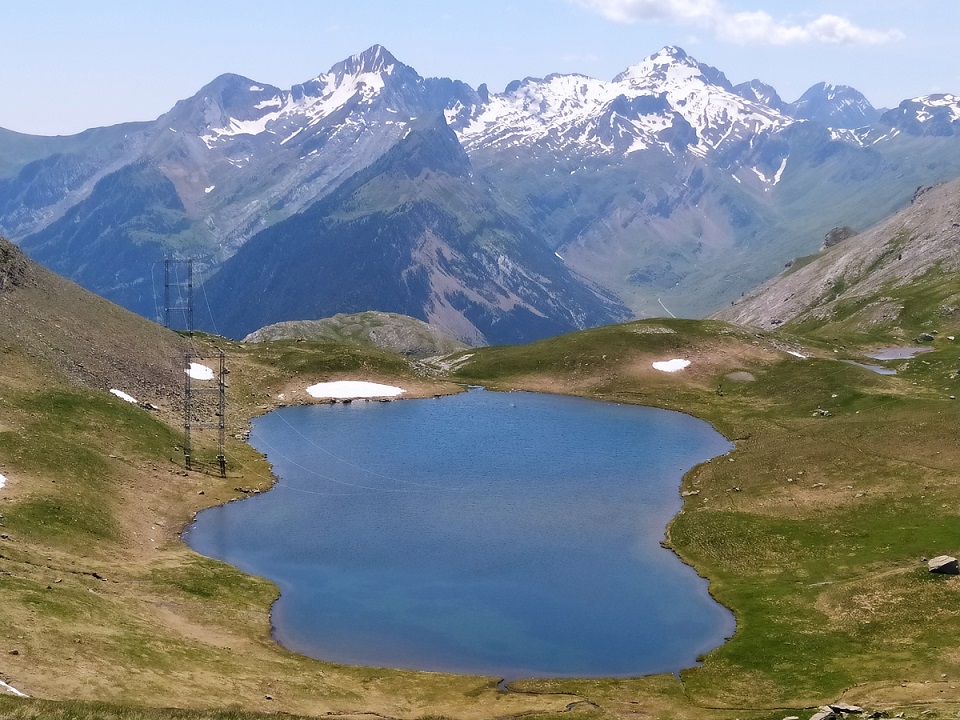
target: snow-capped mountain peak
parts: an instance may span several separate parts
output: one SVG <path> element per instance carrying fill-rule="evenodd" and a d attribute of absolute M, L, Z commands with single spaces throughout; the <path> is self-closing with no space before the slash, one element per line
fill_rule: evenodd
<path fill-rule="evenodd" d="M 851 87 L 843 85 L 835 85 L 821 82 L 812 86 L 795 102 L 788 106 L 787 112 L 795 118 L 815 121 L 832 128 L 853 129 L 873 124 L 880 117 L 880 112 L 876 110 L 863 94 Z"/>
<path fill-rule="evenodd" d="M 774 109 L 781 113 L 784 112 L 785 104 L 777 92 L 775 88 L 757 79 L 738 84 L 733 88 L 735 93 L 747 100 L 765 105 Z"/>
<path fill-rule="evenodd" d="M 697 63 L 680 48 L 668 46 L 638 63 L 629 67 L 613 79 L 613 83 L 627 83 L 635 85 L 646 85 L 669 82 L 677 83 L 686 81 L 693 77 L 701 75 Z"/>
<path fill-rule="evenodd" d="M 949 94 L 934 94 L 905 100 L 897 107 L 884 113 L 879 119 L 877 132 L 883 131 L 887 135 L 900 132 L 917 136 L 951 136 L 960 135 L 960 96 Z"/>
<path fill-rule="evenodd" d="M 377 74 L 382 73 L 390 74 L 395 66 L 399 64 L 395 57 L 385 48 L 381 45 L 375 44 L 363 52 L 354 55 L 331 67 L 330 73 L 346 75 L 357 75 L 367 73 Z"/>
<path fill-rule="evenodd" d="M 267 98 L 262 98 L 241 117 L 237 114 L 221 118 L 220 122 L 211 122 L 200 137 L 210 150 L 239 135 L 272 135 L 274 141 L 282 145 L 307 128 L 311 127 L 339 112 L 346 113 L 357 107 L 374 105 L 389 86 L 419 86 L 423 79 L 411 68 L 397 61 L 395 57 L 381 45 L 375 45 L 367 50 L 335 64 L 329 71 L 301 84 L 295 85 L 287 92 L 276 90 Z"/>
<path fill-rule="evenodd" d="M 738 97 L 722 72 L 698 62 L 679 47 L 666 47 L 607 82 L 578 75 L 552 75 L 544 79 L 529 79 L 511 84 L 503 94 L 489 96 L 489 102 L 473 108 L 455 107 L 446 114 L 468 151 L 478 147 L 509 147 L 545 143 L 552 148 L 567 148 L 598 155 L 628 154 L 656 146 L 671 154 L 686 146 L 701 156 L 725 143 L 754 133 L 790 124 L 791 120 L 770 107 Z"/>
<path fill-rule="evenodd" d="M 652 83 L 683 83 L 694 79 L 707 85 L 716 86 L 727 91 L 733 91 L 732 86 L 724 74 L 717 69 L 699 62 L 679 47 L 667 46 L 635 65 L 631 66 L 614 78 L 614 83 L 629 82 L 637 86 Z"/>

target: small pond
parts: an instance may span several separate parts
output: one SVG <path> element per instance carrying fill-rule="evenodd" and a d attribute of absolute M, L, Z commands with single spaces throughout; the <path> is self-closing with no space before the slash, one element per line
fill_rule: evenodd
<path fill-rule="evenodd" d="M 337 662 L 503 676 L 623 676 L 672 671 L 695 665 L 697 655 L 717 647 L 735 630 L 732 615 L 709 597 L 706 582 L 659 545 L 667 522 L 680 510 L 679 481 L 691 466 L 732 449 L 732 445 L 703 421 L 679 413 L 557 396 L 476 391 L 438 399 L 288 407 L 255 420 L 250 443 L 269 457 L 280 480 L 271 491 L 203 512 L 183 536 L 193 549 L 277 582 L 282 592 L 272 611 L 275 638 L 285 646 L 309 656 Z"/>
<path fill-rule="evenodd" d="M 919 354 L 932 351 L 933 347 L 890 347 L 875 350 L 865 354 L 865 356 L 873 359 L 882 361 L 911 359 L 915 357 Z"/>

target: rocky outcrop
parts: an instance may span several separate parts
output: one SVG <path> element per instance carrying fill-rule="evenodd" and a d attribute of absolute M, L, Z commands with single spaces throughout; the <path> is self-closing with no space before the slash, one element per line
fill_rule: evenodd
<path fill-rule="evenodd" d="M 16 246 L 0 237 L 0 292 L 7 288 L 18 286 L 24 282 L 27 269 L 27 260 L 23 253 Z"/>
<path fill-rule="evenodd" d="M 955 556 L 941 555 L 928 560 L 928 568 L 931 573 L 946 574 L 956 575 L 960 573 L 960 564 Z"/>
<path fill-rule="evenodd" d="M 810 718 L 810 720 L 836 720 L 840 718 L 844 718 L 850 715 L 859 715 L 863 714 L 863 709 L 858 706 L 845 703 L 832 703 L 832 704 L 821 706 Z"/>
<path fill-rule="evenodd" d="M 810 720 L 835 720 L 838 716 L 832 709 L 830 706 L 822 706 L 815 714 L 810 717 Z"/>
<path fill-rule="evenodd" d="M 828 706 L 831 710 L 837 713 L 854 714 L 862 714 L 864 710 L 860 707 L 855 705 L 844 703 L 833 703 Z"/>
<path fill-rule="evenodd" d="M 844 226 L 833 228 L 827 232 L 824 239 L 823 248 L 826 249 L 834 246 L 845 240 L 857 235 L 857 231 L 848 226 Z"/>
<path fill-rule="evenodd" d="M 322 320 L 288 321 L 264 327 L 245 337 L 243 342 L 261 342 L 275 340 L 307 340 L 323 342 L 333 342 L 380 348 L 415 358 L 423 358 L 451 353 L 468 347 L 446 332 L 414 318 L 392 313 L 370 311 L 356 314 L 340 314 Z"/>

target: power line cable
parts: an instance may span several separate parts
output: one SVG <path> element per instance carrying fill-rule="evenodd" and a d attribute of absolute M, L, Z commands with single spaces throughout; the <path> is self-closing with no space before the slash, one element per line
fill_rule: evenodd
<path fill-rule="evenodd" d="M 205 282 L 201 282 L 200 286 L 205 302 L 214 332 L 215 334 L 220 335 L 207 295 L 205 291 Z"/>
<path fill-rule="evenodd" d="M 159 303 L 157 295 L 155 276 L 155 272 L 157 261 L 154 261 L 151 265 L 151 277 L 153 293 L 153 297 L 155 308 L 155 321 L 159 323 L 162 319 L 159 308 Z"/>
<path fill-rule="evenodd" d="M 356 464 L 346 459 L 341 457 L 321 446 L 310 437 L 305 435 L 285 418 L 282 413 L 278 413 L 277 415 L 281 421 L 306 442 L 318 450 L 343 464 L 370 475 L 402 484 L 406 484 L 421 487 L 442 490 L 447 488 L 430 483 L 421 483 L 410 480 L 405 480 L 392 476 L 383 474 Z"/>

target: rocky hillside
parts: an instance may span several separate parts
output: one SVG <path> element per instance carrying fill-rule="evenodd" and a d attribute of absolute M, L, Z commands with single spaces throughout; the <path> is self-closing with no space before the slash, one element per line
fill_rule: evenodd
<path fill-rule="evenodd" d="M 286 321 L 262 328 L 245 337 L 243 341 L 255 343 L 277 340 L 306 340 L 372 347 L 393 351 L 412 358 L 422 358 L 450 353 L 465 348 L 464 344 L 438 328 L 411 317 L 392 313 L 369 311 L 355 314 L 338 314 L 330 318 L 304 321 Z"/>
<path fill-rule="evenodd" d="M 569 269 L 541 236 L 527 229 L 494 186 L 473 175 L 471 162 L 442 116 L 424 121 L 368 169 L 358 173 L 313 207 L 257 234 L 225 263 L 205 287 L 213 315 L 205 327 L 231 337 L 242 337 L 260 327 L 288 319 L 321 319 L 335 314 L 373 309 L 413 316 L 441 328 L 468 344 L 519 342 L 624 319 L 630 315 L 627 308 Z"/>
<path fill-rule="evenodd" d="M 13 244 L 0 237 L 0 350 L 8 367 L 15 361 L 41 378 L 52 372 L 72 382 L 103 390 L 118 389 L 144 403 L 166 405 L 179 403 L 182 385 L 183 354 L 187 348 L 186 341 L 175 333 L 165 329 L 87 291 L 35 263 Z"/>
<path fill-rule="evenodd" d="M 738 323 L 772 328 L 785 324 L 796 326 L 843 322 L 852 329 L 913 332 L 935 323 L 938 317 L 960 315 L 960 288 L 955 279 L 960 266 L 960 180 L 938 186 L 919 188 L 909 207 L 865 231 L 842 240 L 815 255 L 795 260 L 783 273 L 719 313 L 717 317 Z M 828 234 L 828 238 L 843 237 L 846 233 Z"/>

